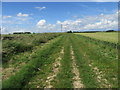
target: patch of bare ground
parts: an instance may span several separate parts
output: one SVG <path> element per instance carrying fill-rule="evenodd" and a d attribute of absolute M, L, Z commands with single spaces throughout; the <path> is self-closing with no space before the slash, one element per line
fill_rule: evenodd
<path fill-rule="evenodd" d="M 79 78 L 80 74 L 77 67 L 75 58 L 73 48 L 72 50 L 72 45 L 71 47 L 71 51 L 72 63 L 72 67 L 73 67 L 72 71 L 74 74 L 73 80 L 73 84 L 74 88 L 84 88 L 84 86 L 81 81 L 81 80 L 80 76 Z"/>
<path fill-rule="evenodd" d="M 2 74 L 2 80 L 5 80 L 9 78 L 10 76 L 15 75 L 16 72 L 19 71 L 20 68 L 26 64 L 24 63 L 18 63 L 20 64 L 16 67 L 13 67 L 12 65 L 7 68 L 4 69 L 3 67 Z"/>
<path fill-rule="evenodd" d="M 101 83 L 101 86 L 99 87 L 104 88 L 112 88 L 112 85 L 107 81 L 108 80 L 104 78 L 104 73 L 97 68 L 99 67 L 93 66 L 93 63 L 89 63 L 89 66 L 94 70 L 92 71 L 96 74 L 97 78 L 96 78 L 99 83 Z"/>
<path fill-rule="evenodd" d="M 52 70 L 52 74 L 51 72 L 50 74 L 47 78 L 46 83 L 46 87 L 44 88 L 53 88 L 52 84 L 51 86 L 51 80 L 52 82 L 57 75 L 59 71 L 61 64 L 60 62 L 64 53 L 64 48 L 63 46 L 59 56 L 55 61 L 53 64 Z"/>

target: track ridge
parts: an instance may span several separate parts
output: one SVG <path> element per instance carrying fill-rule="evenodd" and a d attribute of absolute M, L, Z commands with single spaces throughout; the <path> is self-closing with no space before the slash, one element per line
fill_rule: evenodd
<path fill-rule="evenodd" d="M 108 80 L 104 78 L 104 76 L 103 72 L 99 70 L 97 66 L 94 67 L 92 62 L 91 64 L 90 62 L 89 66 L 93 69 L 94 74 L 95 73 L 97 77 L 96 78 L 98 82 L 102 84 L 101 87 L 102 88 L 111 88 L 113 86 L 107 81 Z"/>
<path fill-rule="evenodd" d="M 59 56 L 55 61 L 53 64 L 52 70 L 52 74 L 51 72 L 49 76 L 48 76 L 46 81 L 45 81 L 47 84 L 48 85 L 44 88 L 52 88 L 53 86 L 52 87 L 51 82 L 57 75 L 61 66 L 60 60 L 63 59 L 61 57 L 64 53 L 64 48 L 63 46 L 61 52 L 60 50 L 60 55 Z"/>

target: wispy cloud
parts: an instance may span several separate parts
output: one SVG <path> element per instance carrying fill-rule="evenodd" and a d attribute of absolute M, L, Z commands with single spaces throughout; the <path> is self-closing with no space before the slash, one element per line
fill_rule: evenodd
<path fill-rule="evenodd" d="M 14 26 L 17 25 L 21 27 L 23 27 L 25 24 L 26 26 L 31 24 L 32 23 L 32 19 L 34 19 L 28 15 L 30 14 L 26 14 L 18 13 L 17 15 L 9 16 L 10 15 L 6 16 L 3 16 L 2 25 L 2 26 L 6 28 L 2 30 L 2 32 L 6 33 L 4 32 L 8 33 L 9 32 L 10 33 L 11 32 L 13 28 L 17 28 Z M 14 27 L 10 29 L 9 30 L 10 27 Z"/>
<path fill-rule="evenodd" d="M 65 30 L 74 30 L 72 31 L 76 30 L 74 31 L 78 30 L 82 30 L 80 31 L 85 30 L 104 30 L 113 29 L 117 29 L 118 25 L 118 16 L 117 12 L 113 14 L 101 14 L 97 16 L 90 16 L 82 18 L 81 18 L 74 20 L 66 20 L 62 22 L 59 21 L 56 23 L 60 24 L 64 24 L 62 25 L 68 29 Z"/>
<path fill-rule="evenodd" d="M 55 21 L 57 22 L 53 24 L 46 22 L 48 21 L 44 19 L 40 19 L 37 23 L 36 21 L 36 25 L 32 25 L 32 23 L 31 26 L 33 26 L 33 28 L 28 27 L 30 28 L 29 29 L 23 28 L 21 28 L 22 26 L 21 27 L 19 25 L 26 25 L 30 25 L 30 20 L 31 21 L 33 21 L 27 18 L 29 17 L 17 17 L 12 20 L 12 22 L 10 21 L 6 21 L 6 23 L 3 19 L 4 25 L 3 23 L 4 27 L 2 31 L 2 33 L 10 33 L 10 32 L 23 30 L 25 31 L 30 30 L 32 32 L 59 32 L 60 30 L 61 23 L 63 26 L 63 31 L 71 30 L 73 31 L 77 31 L 92 30 L 101 30 L 116 29 L 117 31 L 118 25 L 118 12 L 115 13 L 109 14 L 102 14 L 94 16 L 87 16 L 83 18 L 79 18 L 75 20 L 73 20 Z M 9 25 L 10 24 L 10 27 L 11 26 L 11 24 L 16 25 L 17 25 L 19 26 L 17 27 L 11 27 L 12 28 L 8 27 L 5 26 L 8 25 Z M 25 21 L 23 20 L 21 22 L 21 19 L 26 19 Z"/>
<path fill-rule="evenodd" d="M 3 19 L 10 18 L 13 16 L 3 16 Z"/>
<path fill-rule="evenodd" d="M 60 26 L 62 23 L 63 27 L 63 31 L 71 30 L 73 31 L 77 31 L 92 30 L 107 30 L 111 29 L 115 30 L 113 29 L 117 30 L 118 26 L 118 12 L 111 14 L 102 14 L 95 16 L 88 16 L 83 18 L 79 18 L 75 20 L 70 20 L 60 21 L 58 20 L 55 24 L 51 24 L 45 23 L 48 21 L 44 20 L 40 20 L 37 24 L 37 25 L 39 32 L 48 31 L 46 30 L 50 31 L 54 31 L 52 32 L 59 31 L 60 31 Z"/>
<path fill-rule="evenodd" d="M 20 17 L 28 17 L 29 15 L 30 14 L 26 14 L 18 13 L 17 16 Z"/>
<path fill-rule="evenodd" d="M 46 7 L 44 6 L 42 7 L 34 7 L 37 9 L 41 11 L 42 10 L 46 9 Z"/>

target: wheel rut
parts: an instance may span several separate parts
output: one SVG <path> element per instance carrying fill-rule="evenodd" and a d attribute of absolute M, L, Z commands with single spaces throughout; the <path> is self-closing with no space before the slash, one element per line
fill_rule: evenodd
<path fill-rule="evenodd" d="M 75 58 L 74 53 L 72 46 L 71 45 L 71 50 L 72 64 L 72 68 L 73 66 L 72 72 L 74 73 L 73 80 L 73 87 L 76 88 L 84 88 L 84 85 L 83 85 L 81 80 L 79 71 L 77 67 Z"/>

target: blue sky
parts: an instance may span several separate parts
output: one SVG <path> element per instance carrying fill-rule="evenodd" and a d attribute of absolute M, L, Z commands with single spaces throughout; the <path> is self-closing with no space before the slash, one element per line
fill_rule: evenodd
<path fill-rule="evenodd" d="M 2 33 L 11 33 L 17 31 L 22 31 L 41 32 L 59 32 L 60 30 L 60 24 L 63 24 L 63 31 L 72 30 L 100 30 L 113 29 L 117 29 L 117 21 L 118 3 L 116 2 L 73 2 L 75 3 L 71 2 L 3 2 L 2 5 L 3 14 L 2 12 L 3 20 L 3 28 Z M 111 26 L 112 24 L 113 22 L 113 26 Z"/>

